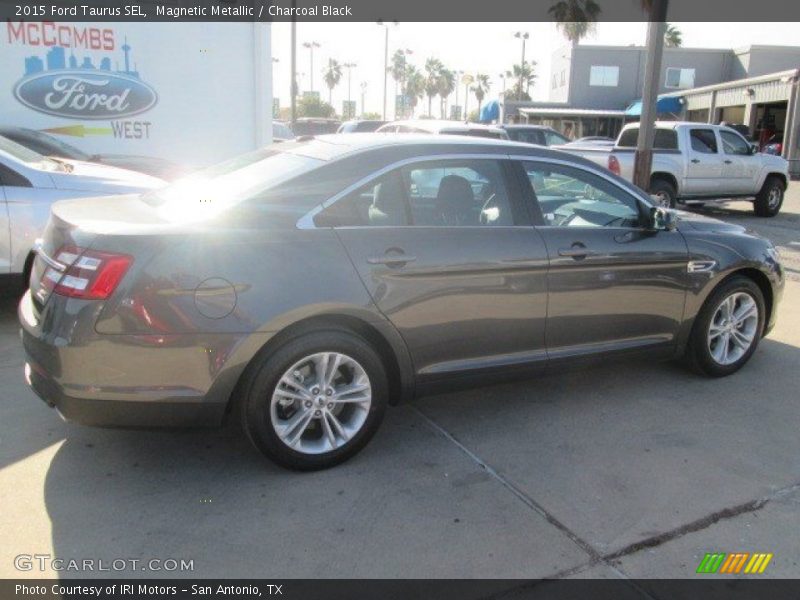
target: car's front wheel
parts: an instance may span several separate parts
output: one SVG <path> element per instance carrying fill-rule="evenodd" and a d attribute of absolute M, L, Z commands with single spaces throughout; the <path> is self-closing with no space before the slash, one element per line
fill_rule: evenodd
<path fill-rule="evenodd" d="M 256 448 L 279 465 L 296 470 L 314 470 L 328 468 L 347 460 L 363 448 L 378 429 L 387 405 L 388 389 L 386 373 L 381 359 L 366 341 L 351 332 L 343 330 L 327 330 L 303 335 L 284 344 L 276 351 L 262 358 L 253 370 L 246 388 L 242 413 L 243 427 Z"/>
<path fill-rule="evenodd" d="M 763 295 L 760 288 L 751 279 L 741 276 L 736 276 L 725 281 L 708 297 L 695 321 L 687 353 L 691 366 L 699 372 L 709 376 L 718 377 L 732 374 L 743 366 L 750 358 L 757 347 L 764 328 L 765 306 Z"/>

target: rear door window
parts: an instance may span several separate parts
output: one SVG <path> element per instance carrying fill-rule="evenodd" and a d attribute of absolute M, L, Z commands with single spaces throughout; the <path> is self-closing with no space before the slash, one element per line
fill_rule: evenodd
<path fill-rule="evenodd" d="M 710 129 L 698 129 L 690 129 L 690 142 L 692 150 L 699 153 L 710 154 L 716 154 L 718 151 L 717 140 L 714 130 Z"/>

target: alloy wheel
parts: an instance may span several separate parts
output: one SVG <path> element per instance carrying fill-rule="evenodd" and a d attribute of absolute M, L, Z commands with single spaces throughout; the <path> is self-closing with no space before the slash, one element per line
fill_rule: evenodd
<path fill-rule="evenodd" d="M 744 356 L 753 344 L 758 330 L 759 318 L 759 310 L 756 301 L 748 292 L 736 292 L 723 299 L 714 312 L 710 322 L 707 337 L 708 348 L 714 361 L 721 365 L 729 365 L 735 363 Z"/>
<path fill-rule="evenodd" d="M 372 388 L 366 371 L 355 359 L 342 353 L 324 352 L 307 356 L 293 364 L 281 377 L 272 395 L 270 406 L 270 421 L 280 440 L 291 449 L 306 454 L 320 454 L 333 451 L 347 444 L 362 428 L 367 418 L 372 400 Z"/>

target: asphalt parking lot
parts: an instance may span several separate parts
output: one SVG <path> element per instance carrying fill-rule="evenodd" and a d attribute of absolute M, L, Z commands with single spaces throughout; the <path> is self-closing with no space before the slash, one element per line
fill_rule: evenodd
<path fill-rule="evenodd" d="M 782 213 L 774 219 L 755 219 L 748 204 L 736 203 L 706 212 L 756 228 L 780 247 L 789 276 L 777 326 L 742 372 L 722 380 L 703 379 L 674 364 L 622 364 L 545 376 L 531 381 L 424 398 L 391 411 L 372 444 L 351 462 L 329 471 L 299 475 L 279 469 L 257 455 L 235 429 L 151 432 L 91 429 L 64 423 L 25 387 L 13 298 L 2 301 L 0 316 L 0 578 L 54 576 L 51 570 L 16 571 L 15 555 L 46 554 L 67 559 L 192 559 L 191 577 L 338 578 L 535 578 L 551 576 L 617 578 L 691 578 L 706 552 L 769 552 L 775 555 L 762 577 L 800 577 L 800 451 L 798 385 L 800 346 L 800 183 L 792 184 Z M 182 573 L 126 570 L 111 575 L 173 577 Z M 62 572 L 61 577 L 106 576 L 110 573 Z"/>

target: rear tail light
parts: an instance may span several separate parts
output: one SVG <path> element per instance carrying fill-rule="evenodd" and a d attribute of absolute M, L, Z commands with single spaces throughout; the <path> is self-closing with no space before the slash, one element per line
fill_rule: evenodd
<path fill-rule="evenodd" d="M 46 285 L 52 287 L 53 292 L 63 296 L 86 299 L 106 299 L 112 294 L 133 262 L 133 258 L 127 255 L 117 254 L 68 246 L 62 248 L 56 253 L 55 261 L 67 266 L 63 273 L 48 265 L 43 278 Z"/>
<path fill-rule="evenodd" d="M 619 176 L 621 173 L 620 164 L 618 160 L 615 155 L 610 155 L 608 159 L 608 169 L 613 173 Z"/>

